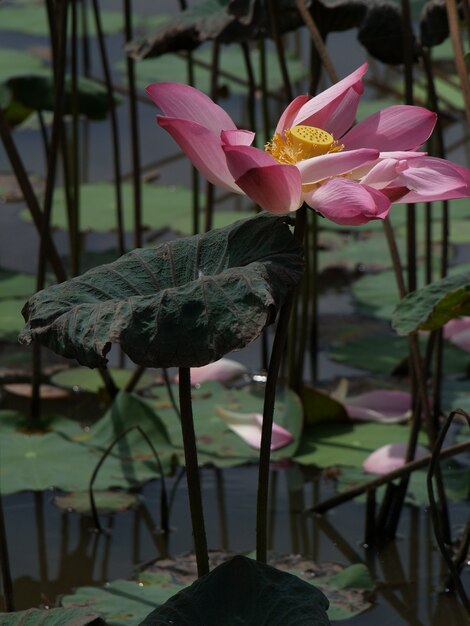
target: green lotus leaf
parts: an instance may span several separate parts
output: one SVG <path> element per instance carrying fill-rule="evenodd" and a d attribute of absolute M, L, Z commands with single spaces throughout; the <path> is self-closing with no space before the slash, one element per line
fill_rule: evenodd
<path fill-rule="evenodd" d="M 419 330 L 435 330 L 440 328 L 450 320 L 462 316 L 470 315 L 470 271 L 461 274 L 453 275 L 431 283 L 420 289 L 407 295 L 396 307 L 392 321 L 392 325 L 399 334 L 404 335 Z"/>
<path fill-rule="evenodd" d="M 13 76 L 6 81 L 11 97 L 10 105 L 19 105 L 25 109 L 47 111 L 53 111 L 55 95 L 54 79 L 51 72 L 32 72 Z M 78 114 L 85 116 L 90 119 L 97 120 L 105 118 L 109 108 L 108 96 L 105 87 L 96 81 L 85 77 L 79 77 L 77 81 L 77 100 L 76 105 Z M 63 114 L 71 114 L 74 107 L 72 82 L 70 77 L 66 77 L 63 107 Z M 113 104 L 120 104 L 120 99 L 113 95 Z"/>
<path fill-rule="evenodd" d="M 314 626 L 326 626 L 330 624 L 326 611 L 328 607 L 328 601 L 323 593 L 310 584 L 291 574 L 276 569 L 243 556 L 237 556 L 218 567 L 172 597 L 164 604 L 148 615 L 140 626 L 159 626 L 173 622 L 182 624 L 199 623 L 208 626 L 218 626 L 222 624 L 243 624 L 261 626 L 279 626 L 289 624 L 310 624 Z"/>
<path fill-rule="evenodd" d="M 242 348 L 255 339 L 274 318 L 286 295 L 301 279 L 303 264 L 301 245 L 292 235 L 284 219 L 263 213 L 254 217 L 205 234 L 160 244 L 154 248 L 134 250 L 112 263 L 91 270 L 83 275 L 41 291 L 29 300 L 22 311 L 27 324 L 20 336 L 20 341 L 27 344 L 37 340 L 63 356 L 76 359 L 79 363 L 92 367 L 103 366 L 112 344 L 117 342 L 136 364 L 153 367 L 182 367 L 201 366 L 218 359 L 230 351 Z"/>

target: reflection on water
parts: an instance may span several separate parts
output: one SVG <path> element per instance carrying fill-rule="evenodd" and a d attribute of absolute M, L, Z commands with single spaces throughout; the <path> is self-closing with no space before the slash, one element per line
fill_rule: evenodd
<path fill-rule="evenodd" d="M 455 597 L 441 593 L 446 571 L 434 541 L 430 517 L 423 508 L 407 507 L 402 517 L 397 540 L 381 548 L 363 547 L 364 504 L 348 503 L 322 517 L 306 514 L 304 510 L 332 495 L 332 482 L 315 476 L 308 476 L 295 465 L 286 469 L 274 469 L 271 474 L 270 517 L 270 549 L 277 554 L 299 554 L 319 562 L 335 561 L 342 564 L 365 563 L 377 584 L 373 609 L 342 623 L 368 625 L 452 626 L 461 626 L 466 623 L 465 614 Z M 102 583 L 118 578 L 129 578 L 142 566 L 159 557 L 174 556 L 191 550 L 190 520 L 184 480 L 168 479 L 169 492 L 175 487 L 170 516 L 171 533 L 166 537 L 160 532 L 158 483 L 154 481 L 144 488 L 138 509 L 100 518 L 106 532 L 99 535 L 93 532 L 91 519 L 72 512 L 63 512 L 53 505 L 53 492 L 16 494 L 5 498 L 6 520 L 17 610 L 42 603 L 50 606 L 60 594 L 68 593 L 76 586 Z M 255 524 L 255 506 L 257 471 L 255 467 L 243 467 L 227 470 L 206 468 L 202 475 L 209 549 L 245 553 L 254 550 Z M 454 535 L 464 524 L 469 512 L 469 503 L 453 504 L 451 511 Z M 469 585 L 469 568 L 463 575 L 463 583 Z"/>

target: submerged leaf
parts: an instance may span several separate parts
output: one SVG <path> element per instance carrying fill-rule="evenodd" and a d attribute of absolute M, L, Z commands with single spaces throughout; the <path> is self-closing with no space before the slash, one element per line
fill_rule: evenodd
<path fill-rule="evenodd" d="M 136 364 L 153 367 L 182 367 L 201 366 L 218 359 L 230 351 L 242 348 L 255 339 L 274 318 L 286 295 L 300 280 L 303 268 L 301 245 L 293 236 L 284 220 L 267 214 L 259 214 L 253 218 L 201 235 L 162 244 L 151 249 L 134 250 L 112 263 L 91 270 L 83 275 L 40 292 L 30 299 L 22 310 L 27 324 L 20 337 L 21 342 L 28 344 L 37 340 L 63 356 L 76 359 L 89 367 L 99 367 L 107 362 L 106 356 L 113 343 L 117 343 Z"/>

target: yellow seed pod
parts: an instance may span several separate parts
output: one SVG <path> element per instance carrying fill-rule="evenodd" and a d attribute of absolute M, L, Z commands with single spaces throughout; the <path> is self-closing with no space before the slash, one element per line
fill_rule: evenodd
<path fill-rule="evenodd" d="M 297 149 L 301 150 L 305 158 L 328 153 L 333 146 L 334 142 L 333 136 L 324 130 L 314 127 L 303 125 L 299 125 L 291 128 L 289 132 L 290 141 Z"/>

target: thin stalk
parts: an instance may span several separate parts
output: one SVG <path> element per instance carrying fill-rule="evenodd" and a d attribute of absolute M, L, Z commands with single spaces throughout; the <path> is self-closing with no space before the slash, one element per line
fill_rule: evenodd
<path fill-rule="evenodd" d="M 59 144 L 62 136 L 62 116 L 65 85 L 66 52 L 67 44 L 66 38 L 68 6 L 68 0 L 64 0 L 60 5 L 57 11 L 57 23 L 53 23 L 50 5 L 48 9 L 48 14 L 50 18 L 51 38 L 56 37 L 56 45 L 54 49 L 58 56 L 54 60 L 54 84 L 55 88 L 54 109 L 54 114 L 48 155 L 43 217 L 41 224 L 36 281 L 36 290 L 40 292 L 45 286 L 45 281 L 47 258 L 47 243 L 50 238 L 50 223 L 54 190 L 56 177 Z M 33 347 L 32 370 L 32 391 L 30 407 L 30 416 L 32 424 L 39 423 L 41 411 L 41 398 L 40 394 L 41 376 L 41 346 L 37 344 Z"/>
<path fill-rule="evenodd" d="M 310 12 L 305 4 L 305 0 L 296 0 L 296 6 L 302 18 L 310 33 L 311 38 L 323 65 L 332 83 L 336 83 L 339 79 L 325 45 L 321 34 Z"/>
<path fill-rule="evenodd" d="M 92 0 L 96 28 L 101 60 L 105 81 L 109 111 L 111 123 L 112 150 L 113 159 L 114 179 L 116 195 L 116 208 L 118 232 L 118 250 L 120 255 L 123 255 L 125 251 L 123 215 L 123 210 L 122 189 L 119 136 L 117 117 L 114 100 L 112 80 L 106 48 L 98 0 Z"/>
<path fill-rule="evenodd" d="M 196 442 L 193 418 L 191 394 L 190 369 L 182 366 L 179 370 L 179 393 L 182 431 L 189 501 L 197 566 L 198 576 L 202 576 L 209 572 L 209 566 L 206 535 L 204 521 Z"/>
<path fill-rule="evenodd" d="M 80 243 L 79 216 L 80 183 L 79 160 L 80 149 L 79 140 L 79 113 L 78 90 L 78 26 L 77 3 L 72 1 L 71 6 L 71 23 L 72 27 L 71 40 L 71 80 L 72 96 L 71 100 L 72 110 L 72 127 L 71 160 L 70 166 L 72 186 L 71 222 L 70 235 L 71 247 L 70 251 L 71 255 L 71 263 L 72 275 L 77 276 L 80 272 Z M 65 133 L 63 135 L 65 139 Z"/>
<path fill-rule="evenodd" d="M 278 0 L 267 0 L 267 6 L 270 23 L 272 37 L 275 43 L 279 65 L 283 82 L 284 94 L 287 102 L 291 102 L 293 99 L 293 93 L 288 70 L 284 48 L 281 35 L 280 34 L 278 20 Z"/>
<path fill-rule="evenodd" d="M 158 453 L 149 437 L 139 425 L 132 425 L 120 433 L 109 445 L 105 450 L 94 469 L 89 483 L 88 490 L 91 511 L 96 531 L 102 533 L 102 527 L 100 523 L 93 487 L 100 469 L 116 444 L 133 430 L 137 430 L 149 446 L 153 454 L 157 464 L 160 475 L 161 494 L 160 501 L 160 513 L 162 532 L 169 532 L 169 514 L 168 499 L 163 468 Z"/>
<path fill-rule="evenodd" d="M 3 505 L 3 499 L 0 493 L 0 562 L 3 591 L 5 602 L 5 608 L 7 612 L 11 612 L 15 610 L 14 603 L 14 599 L 13 586 L 10 566 L 6 530 L 5 519 Z"/>
<path fill-rule="evenodd" d="M 287 337 L 290 316 L 293 304 L 294 296 L 292 291 L 285 301 L 281 308 L 274 338 L 265 389 L 259 465 L 257 503 L 256 540 L 256 559 L 266 564 L 268 547 L 268 507 L 269 485 L 269 472 L 272 430 L 276 388 L 279 370 Z M 296 217 L 294 235 L 302 242 L 306 219 L 306 207 L 302 206 L 296 213 Z"/>
<path fill-rule="evenodd" d="M 141 168 L 140 149 L 138 122 L 138 104 L 136 94 L 135 61 L 128 55 L 126 55 L 127 78 L 129 93 L 129 103 L 131 146 L 133 185 L 134 213 L 134 248 L 142 247 L 142 192 L 140 172 Z M 124 0 L 125 41 L 127 43 L 131 41 L 133 36 L 132 19 L 132 4 L 131 0 Z"/>
<path fill-rule="evenodd" d="M 411 461 L 414 457 L 416 449 L 419 429 L 421 425 L 421 413 L 423 413 L 430 445 L 434 445 L 436 438 L 436 431 L 435 424 L 430 411 L 427 394 L 426 383 L 419 347 L 417 333 L 412 333 L 408 336 L 410 359 L 417 389 L 417 395 L 413 397 L 413 421 L 409 439 L 406 457 L 407 462 Z M 385 233 L 390 250 L 393 266 L 401 299 L 405 298 L 406 292 L 399 255 L 392 227 L 387 217 L 384 221 Z M 408 477 L 406 476 L 403 480 L 393 506 L 394 510 L 388 514 L 390 521 L 388 527 L 392 535 L 394 534 L 406 493 Z M 436 476 L 439 492 L 439 498 L 441 510 L 441 521 L 444 534 L 449 537 L 450 529 L 446 498 L 442 482 L 442 477 L 438 468 Z"/>
<path fill-rule="evenodd" d="M 465 59 L 465 55 L 460 35 L 460 22 L 456 0 L 446 0 L 446 6 L 449 29 L 453 47 L 455 64 L 460 81 L 461 90 L 464 98 L 465 104 L 464 110 L 466 115 L 467 123 L 470 129 L 470 82 L 468 74 L 468 68 Z"/>
<path fill-rule="evenodd" d="M 318 349 L 319 345 L 318 338 L 318 291 L 315 287 L 318 279 L 318 217 L 316 213 L 311 211 L 311 246 L 307 246 L 307 263 L 311 265 L 309 270 L 310 274 L 310 279 L 314 286 L 310 300 L 310 337 L 309 344 L 310 352 L 311 380 L 314 385 L 317 381 L 318 377 Z"/>
<path fill-rule="evenodd" d="M 249 127 L 255 132 L 257 128 L 256 117 L 256 102 L 255 98 L 256 90 L 256 85 L 253 65 L 251 59 L 249 45 L 244 41 L 241 45 L 246 71 L 248 81 L 247 100 L 247 107 Z M 256 143 L 256 134 L 254 140 Z"/>
<path fill-rule="evenodd" d="M 427 477 L 427 488 L 430 505 L 431 518 L 433 525 L 435 537 L 442 555 L 453 578 L 455 588 L 469 616 L 470 616 L 470 602 L 457 570 L 447 548 L 449 542 L 442 531 L 441 520 L 439 514 L 439 509 L 434 495 L 433 482 L 434 475 L 437 475 L 443 442 L 455 415 L 460 415 L 466 418 L 468 424 L 470 427 L 470 420 L 469 415 L 458 409 L 451 412 L 446 421 L 440 433 L 435 445 L 429 466 Z"/>

